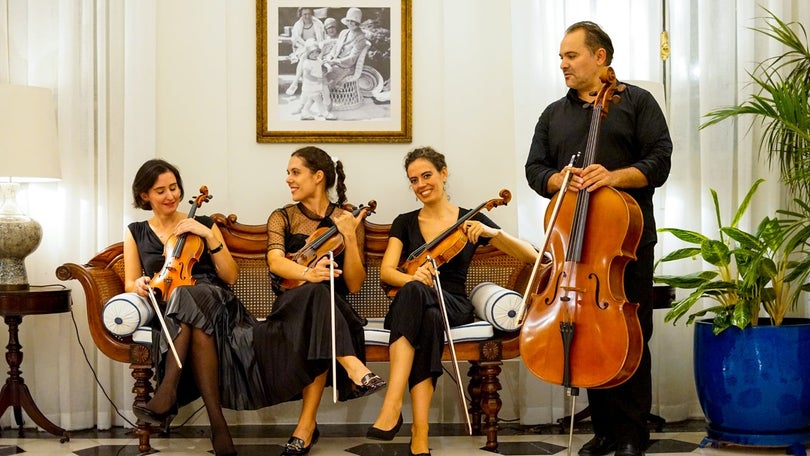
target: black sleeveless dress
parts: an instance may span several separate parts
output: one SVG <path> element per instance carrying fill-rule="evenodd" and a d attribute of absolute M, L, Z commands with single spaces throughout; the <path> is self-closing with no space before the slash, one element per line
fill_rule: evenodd
<path fill-rule="evenodd" d="M 218 277 L 210 254 L 206 251 L 192 268 L 192 275 L 196 280 L 196 285 L 177 287 L 171 295 L 166 307 L 165 322 L 173 340 L 180 331 L 180 321 L 203 330 L 214 338 L 217 349 L 221 404 L 223 408 L 238 410 L 253 410 L 266 406 L 261 379 L 253 348 L 253 327 L 256 321 L 226 284 Z M 151 277 L 162 269 L 165 262 L 163 254 L 164 246 L 146 221 L 132 223 L 128 227 L 137 244 L 144 275 Z M 177 393 L 179 406 L 197 399 L 200 395 L 193 377 L 192 368 L 185 368 L 190 358 L 185 361 Z M 158 376 L 162 378 L 166 356 L 172 356 L 165 338 L 160 335 Z M 196 216 L 197 220 L 209 228 L 213 225 L 213 220 L 206 216 Z M 161 329 L 159 322 L 155 318 L 151 325 L 157 330 Z"/>

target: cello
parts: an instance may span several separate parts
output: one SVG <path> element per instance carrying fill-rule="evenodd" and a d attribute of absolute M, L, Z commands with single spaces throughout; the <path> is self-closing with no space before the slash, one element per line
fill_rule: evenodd
<path fill-rule="evenodd" d="M 520 357 L 530 371 L 542 380 L 564 386 L 574 397 L 578 388 L 609 388 L 621 384 L 634 374 L 642 357 L 643 339 L 640 325 L 636 312 L 639 304 L 628 302 L 624 292 L 624 271 L 627 264 L 634 259 L 643 228 L 643 218 L 638 204 L 627 193 L 606 186 L 592 192 L 582 191 L 576 192 L 565 186 L 552 198 L 545 216 L 547 243 L 552 259 L 550 280 L 534 290 L 528 289 L 525 298 L 530 303 L 520 335 Z M 581 169 L 595 162 L 600 124 L 607 114 L 610 103 L 619 103 L 624 86 L 618 85 L 612 68 L 607 68 L 600 77 L 603 84 L 594 101 L 586 149 Z"/>

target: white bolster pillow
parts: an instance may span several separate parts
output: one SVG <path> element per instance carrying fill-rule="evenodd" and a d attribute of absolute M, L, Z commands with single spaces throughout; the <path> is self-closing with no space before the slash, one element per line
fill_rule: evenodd
<path fill-rule="evenodd" d="M 519 330 L 517 313 L 522 302 L 522 296 L 518 293 L 512 290 L 507 289 L 491 282 L 482 282 L 473 288 L 470 294 L 470 299 L 474 307 L 475 311 L 477 317 L 490 323 L 497 329 L 501 331 L 508 332 Z"/>
<path fill-rule="evenodd" d="M 135 293 L 123 293 L 113 297 L 104 305 L 102 318 L 105 326 L 112 334 L 120 336 L 128 336 L 133 334 L 136 329 L 147 324 L 154 317 L 154 312 L 151 306 L 146 299 Z"/>

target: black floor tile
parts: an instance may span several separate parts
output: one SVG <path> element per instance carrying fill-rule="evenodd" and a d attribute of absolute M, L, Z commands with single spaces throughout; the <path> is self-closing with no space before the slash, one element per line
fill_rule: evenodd
<path fill-rule="evenodd" d="M 651 454 L 660 453 L 689 453 L 698 448 L 698 445 L 694 443 L 685 442 L 677 440 L 667 439 L 659 439 L 661 440 L 652 439 L 646 451 L 646 452 Z"/>

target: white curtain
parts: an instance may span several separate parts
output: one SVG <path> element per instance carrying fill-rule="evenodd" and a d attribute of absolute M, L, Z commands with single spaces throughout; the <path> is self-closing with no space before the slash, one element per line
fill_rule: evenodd
<path fill-rule="evenodd" d="M 23 209 L 43 226 L 43 240 L 38 249 L 25 260 L 31 285 L 56 284 L 55 268 L 62 263 L 87 261 L 104 247 L 121 239 L 123 231 L 123 213 L 129 201 L 121 183 L 125 165 L 122 160 L 125 141 L 123 132 L 125 64 L 137 50 L 124 52 L 125 2 L 101 0 L 0 0 L 0 83 L 39 86 L 51 89 L 56 100 L 62 180 L 54 184 L 29 184 L 21 196 Z M 130 410 L 132 401 L 130 369 L 125 365 L 112 362 L 97 350 L 87 329 L 83 292 L 77 282 L 63 283 L 72 289 L 73 313 L 25 317 L 20 328 L 20 337 L 25 357 L 22 367 L 23 377 L 40 409 L 48 419 L 67 430 L 84 429 L 97 426 L 101 429 L 130 424 L 116 413 L 116 408 L 130 421 L 135 422 Z M 2 426 L 12 425 L 13 419 L 10 409 L 2 419 Z M 143 2 L 133 8 L 148 11 L 153 2 Z M 132 160 L 141 160 L 137 152 Z M 104 395 L 105 390 L 113 404 Z"/>
<path fill-rule="evenodd" d="M 559 69 L 559 44 L 567 26 L 583 19 L 599 23 L 612 38 L 615 50 L 613 65 L 619 80 L 649 80 L 666 86 L 666 111 L 674 146 L 672 171 L 667 184 L 656 192 L 656 219 L 659 227 L 676 227 L 712 233 L 716 226 L 709 188 L 716 189 L 726 221 L 756 178 L 768 179 L 749 211 L 748 223 L 773 213 L 784 196 L 776 175 L 757 159 L 757 129 L 749 131 L 750 118 L 698 131 L 702 116 L 711 109 L 738 103 L 750 92 L 746 70 L 751 70 L 754 64 L 779 49 L 749 28 L 763 25 L 764 6 L 786 21 L 810 22 L 810 7 L 802 0 L 767 1 L 719 0 L 710 2 L 627 0 L 604 2 L 589 0 L 544 1 L 516 0 L 512 2 L 514 23 L 513 50 L 515 92 L 520 98 L 516 100 L 516 153 L 525 159 L 535 123 L 544 106 L 564 95 L 566 88 Z M 653 359 L 653 412 L 671 421 L 702 416 L 693 387 L 692 360 L 692 329 L 680 323 L 676 326 L 662 322 L 665 310 L 656 310 L 654 335 L 651 344 Z M 520 388 L 524 391 L 521 418 L 526 423 L 550 422 L 564 415 L 561 389 L 543 384 L 522 371 Z M 542 229 L 537 226 L 548 203 L 528 191 L 520 201 L 520 236 L 537 241 L 542 238 Z M 659 36 L 666 22 L 672 54 L 664 64 L 659 57 Z M 657 249 L 658 255 L 679 247 L 672 238 L 661 235 Z M 694 265 L 668 265 L 655 271 L 660 274 L 681 274 Z M 577 409 L 585 406 L 585 399 Z"/>

